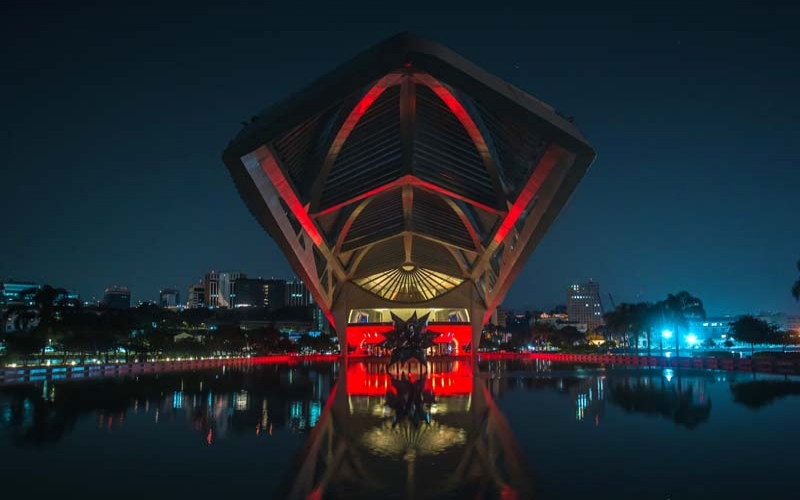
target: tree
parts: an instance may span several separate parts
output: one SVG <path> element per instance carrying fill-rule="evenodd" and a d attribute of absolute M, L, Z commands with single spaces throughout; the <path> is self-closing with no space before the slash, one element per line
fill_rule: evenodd
<path fill-rule="evenodd" d="M 581 332 L 574 326 L 565 326 L 555 332 L 559 343 L 562 348 L 566 348 L 573 347 L 577 343 L 585 340 L 585 334 Z"/>
<path fill-rule="evenodd" d="M 647 343 L 647 355 L 650 356 L 652 343 L 652 331 L 659 324 L 661 317 L 661 310 L 660 305 L 647 302 L 637 304 L 640 316 L 639 325 L 645 332 Z"/>
<path fill-rule="evenodd" d="M 606 326 L 607 332 L 622 338 L 632 337 L 634 342 L 635 351 L 638 356 L 639 350 L 639 338 L 642 332 L 646 332 L 648 348 L 648 356 L 650 352 L 650 336 L 652 328 L 652 323 L 653 305 L 645 302 L 635 304 L 629 303 L 621 303 L 612 311 L 604 315 L 604 321 Z"/>
<path fill-rule="evenodd" d="M 541 346 L 542 344 L 549 343 L 554 339 L 556 328 L 553 324 L 544 322 L 535 322 L 532 326 L 530 332 L 532 341 L 536 341 Z"/>
<path fill-rule="evenodd" d="M 626 309 L 623 304 L 619 304 L 614 310 L 606 313 L 603 317 L 607 336 L 613 338 L 622 338 L 627 333 L 628 325 L 628 320 L 625 316 Z"/>
<path fill-rule="evenodd" d="M 661 309 L 666 321 L 672 326 L 673 332 L 675 338 L 676 354 L 679 358 L 680 330 L 687 327 L 689 318 L 705 318 L 706 314 L 701 299 L 697 298 L 684 290 L 676 294 L 669 294 L 667 298 L 661 303 Z"/>
<path fill-rule="evenodd" d="M 712 348 L 716 347 L 716 344 L 713 339 L 709 337 L 709 338 L 706 339 L 703 345 L 707 348 Z"/>
<path fill-rule="evenodd" d="M 775 327 L 762 320 L 750 315 L 745 315 L 730 324 L 729 334 L 740 342 L 750 343 L 751 347 L 751 357 L 754 353 L 754 345 L 766 343 L 776 330 Z"/>
<path fill-rule="evenodd" d="M 792 290 L 792 294 L 796 301 L 800 301 L 800 276 L 795 282 L 793 285 Z M 800 272 L 800 260 L 798 260 L 797 263 L 798 272 Z"/>

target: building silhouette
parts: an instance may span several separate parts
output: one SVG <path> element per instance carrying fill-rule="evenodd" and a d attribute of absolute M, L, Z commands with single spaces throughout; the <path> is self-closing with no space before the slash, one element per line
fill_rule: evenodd
<path fill-rule="evenodd" d="M 187 308 L 194 309 L 206 307 L 206 299 L 205 288 L 204 283 L 201 281 L 189 286 L 187 297 Z"/>
<path fill-rule="evenodd" d="M 207 307 L 233 307 L 231 301 L 231 294 L 234 293 L 235 284 L 238 279 L 246 278 L 245 273 L 235 272 L 223 272 L 219 273 L 213 270 L 205 274 L 203 281 L 203 285 L 205 294 L 205 302 Z"/>
<path fill-rule="evenodd" d="M 570 323 L 576 324 L 580 325 L 585 325 L 585 331 L 589 331 L 603 324 L 603 309 L 600 297 L 600 290 L 599 283 L 589 280 L 588 282 L 570 285 L 567 290 L 567 313 Z M 577 327 L 583 331 L 583 326 Z"/>
<path fill-rule="evenodd" d="M 128 288 L 121 286 L 113 286 L 105 289 L 101 306 L 110 309 L 129 309 L 131 305 L 131 296 Z"/>
<path fill-rule="evenodd" d="M 177 307 L 181 305 L 180 298 L 180 291 L 176 288 L 165 288 L 160 290 L 159 295 L 159 306 L 163 308 L 173 308 Z"/>

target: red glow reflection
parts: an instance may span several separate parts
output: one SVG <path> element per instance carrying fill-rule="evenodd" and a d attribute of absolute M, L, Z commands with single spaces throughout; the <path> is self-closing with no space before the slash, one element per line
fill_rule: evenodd
<path fill-rule="evenodd" d="M 430 390 L 437 396 L 451 396 L 471 393 L 473 384 L 473 373 L 471 363 L 466 360 L 435 360 L 427 362 L 427 377 L 425 389 Z M 385 362 L 352 362 L 347 365 L 346 387 L 348 396 L 369 396 L 380 397 L 393 390 L 391 380 L 390 369 Z M 415 363 L 410 368 L 410 377 L 414 380 L 420 375 L 419 366 Z"/>

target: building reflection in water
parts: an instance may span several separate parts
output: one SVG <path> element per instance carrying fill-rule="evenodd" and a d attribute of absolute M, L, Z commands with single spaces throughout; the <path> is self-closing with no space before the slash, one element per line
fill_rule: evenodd
<path fill-rule="evenodd" d="M 422 365 L 413 360 L 401 368 L 378 362 L 350 362 L 344 370 L 302 452 L 298 457 L 277 497 L 297 499 L 316 498 L 370 498 L 401 495 L 406 498 L 529 498 L 533 496 L 531 473 L 523 460 L 504 417 L 497 408 L 484 380 L 470 360 L 431 360 Z"/>
<path fill-rule="evenodd" d="M 691 429 L 709 420 L 712 406 L 710 398 L 706 398 L 706 383 L 725 382 L 727 375 L 710 372 L 694 372 L 690 376 L 672 369 L 623 369 L 613 370 L 599 369 L 595 366 L 559 363 L 543 360 L 523 360 L 506 362 L 491 362 L 480 364 L 490 379 L 489 386 L 494 397 L 502 398 L 508 390 L 519 389 L 555 391 L 569 396 L 572 402 L 575 420 L 589 422 L 598 427 L 604 416 L 607 403 L 628 413 L 650 414 L 672 420 L 676 425 Z M 773 387 L 775 382 L 764 382 L 765 386 Z M 736 385 L 731 385 L 731 391 L 736 394 Z M 761 389 L 757 393 L 764 394 L 767 389 Z"/>
<path fill-rule="evenodd" d="M 729 387 L 733 402 L 756 411 L 782 398 L 800 395 L 800 381 L 776 376 L 663 369 L 613 369 L 535 361 L 480 362 L 480 373 L 468 359 L 433 360 L 422 366 L 415 361 L 404 369 L 388 370 L 385 363 L 355 362 L 348 365 L 306 363 L 289 366 L 265 365 L 131 378 L 61 381 L 0 387 L 0 439 L 15 446 L 53 446 L 80 427 L 81 439 L 124 431 L 142 433 L 142 424 L 175 430 L 189 427 L 197 446 L 212 446 L 228 438 L 269 440 L 274 432 L 297 433 L 296 443 L 306 440 L 304 451 L 295 458 L 275 498 L 353 498 L 382 496 L 476 498 L 526 498 L 532 495 L 535 482 L 495 401 L 514 401 L 517 391 L 542 391 L 570 399 L 558 417 L 603 430 L 604 419 L 627 417 L 629 413 L 664 418 L 686 431 L 708 423 L 713 408 L 709 394 Z M 546 416 L 538 423 L 535 404 L 524 417 L 527 426 L 547 425 Z M 175 440 L 186 440 L 184 433 L 174 432 Z M 553 401 L 529 396 L 528 401 Z"/>
<path fill-rule="evenodd" d="M 0 387 L 0 430 L 11 435 L 11 441 L 18 445 L 55 444 L 74 429 L 79 420 L 94 415 L 98 430 L 111 431 L 124 426 L 129 418 L 148 419 L 155 425 L 175 424 L 183 421 L 196 431 L 198 438 L 210 445 L 232 432 L 239 434 L 253 433 L 255 437 L 272 435 L 273 427 L 284 428 L 301 433 L 314 426 L 320 415 L 322 407 L 329 397 L 338 369 L 337 365 L 308 363 L 289 367 L 259 366 L 242 367 L 235 370 L 215 370 L 144 377 L 53 382 L 45 381 L 38 385 L 23 385 Z"/>

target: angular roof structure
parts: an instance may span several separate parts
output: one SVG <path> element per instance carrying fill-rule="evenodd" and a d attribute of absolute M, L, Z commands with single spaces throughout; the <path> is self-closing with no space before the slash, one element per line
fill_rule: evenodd
<path fill-rule="evenodd" d="M 373 297 L 372 306 L 397 304 L 432 305 L 458 288 L 478 302 L 484 321 L 502 299 L 527 258 L 571 194 L 595 156 L 593 150 L 571 122 L 545 104 L 513 86 L 489 74 L 443 46 L 405 33 L 385 40 L 332 71 L 303 90 L 255 117 L 228 146 L 222 157 L 250 211 L 276 241 L 329 318 L 344 287 L 356 287 L 361 291 L 350 297 Z"/>

